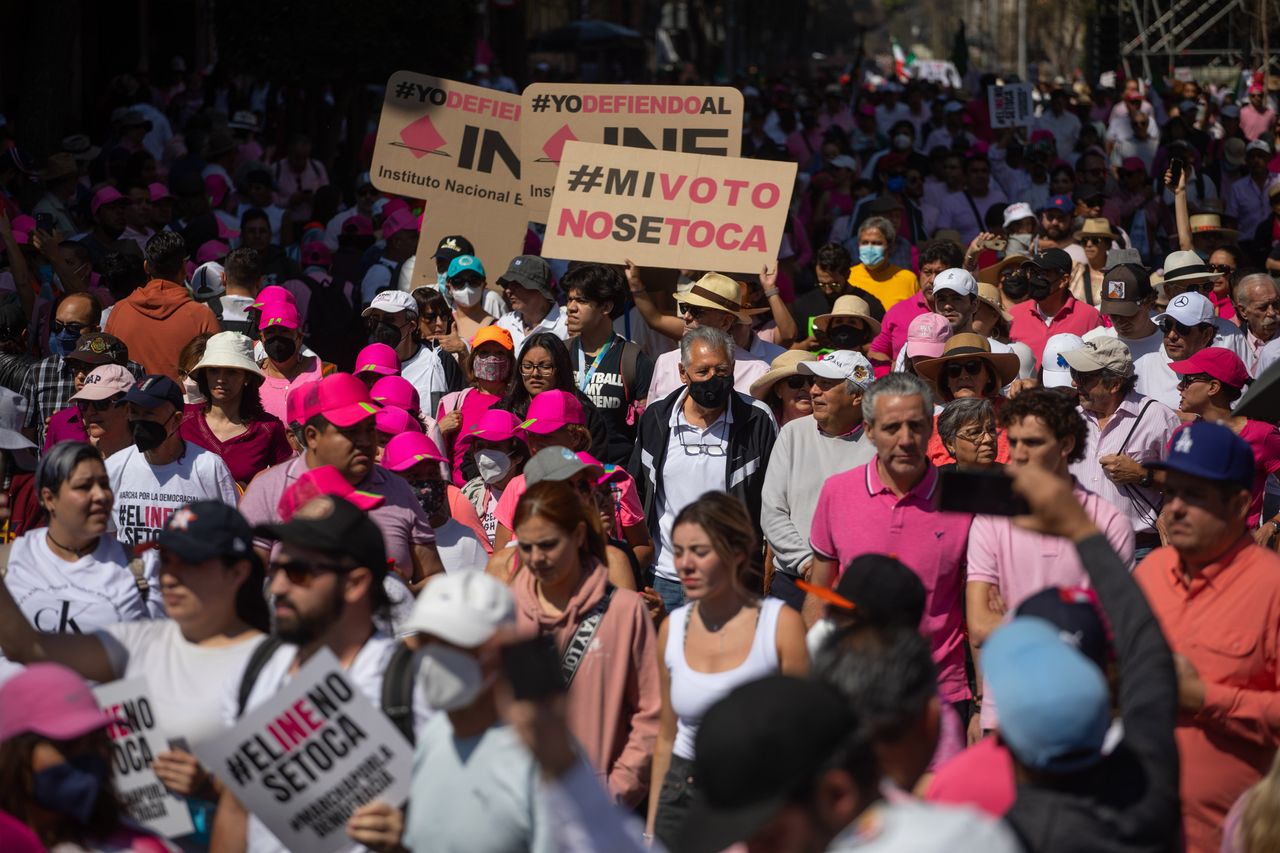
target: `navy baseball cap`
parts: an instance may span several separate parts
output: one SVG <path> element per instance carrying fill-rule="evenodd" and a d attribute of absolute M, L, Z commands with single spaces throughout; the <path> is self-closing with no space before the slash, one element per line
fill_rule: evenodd
<path fill-rule="evenodd" d="M 1101 670 L 1081 652 L 1061 639 L 1059 628 L 1038 617 L 1019 616 L 995 631 L 984 645 L 981 657 L 982 669 L 999 710 L 999 731 L 1003 741 L 1023 764 L 1037 770 L 1066 773 L 1092 766 L 1102 758 L 1102 748 L 1110 723 L 1110 694 Z"/>
<path fill-rule="evenodd" d="M 1064 194 L 1049 197 L 1045 203 L 1041 205 L 1038 212 L 1053 210 L 1063 213 L 1069 216 L 1073 216 L 1075 211 L 1075 203 L 1071 196 Z"/>
<path fill-rule="evenodd" d="M 1058 628 L 1060 639 L 1079 650 L 1102 669 L 1113 656 L 1110 635 L 1093 589 L 1079 587 L 1049 587 L 1026 599 L 1016 610 L 1016 616 L 1038 617 Z"/>
<path fill-rule="evenodd" d="M 171 515 L 160 532 L 156 543 L 159 547 L 172 552 L 185 562 L 194 564 L 218 557 L 253 559 L 253 534 L 250 525 L 236 509 L 220 501 L 198 501 L 182 507 Z"/>
<path fill-rule="evenodd" d="M 169 377 L 162 375 L 147 375 L 137 381 L 124 397 L 125 402 L 134 404 L 146 409 L 152 409 L 166 402 L 171 404 L 180 412 L 184 406 L 184 397 L 182 389 Z"/>
<path fill-rule="evenodd" d="M 1167 458 L 1163 461 L 1147 463 L 1148 468 L 1168 470 L 1211 481 L 1232 484 L 1247 490 L 1252 489 L 1255 472 L 1255 458 L 1250 445 L 1230 428 L 1221 424 L 1198 420 L 1182 428 L 1175 433 Z"/>

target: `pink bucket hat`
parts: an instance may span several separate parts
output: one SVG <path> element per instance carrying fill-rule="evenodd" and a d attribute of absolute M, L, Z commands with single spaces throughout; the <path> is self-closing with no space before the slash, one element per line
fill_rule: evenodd
<path fill-rule="evenodd" d="M 292 484 L 283 493 L 277 506 L 277 511 L 283 520 L 288 521 L 298 509 L 315 498 L 325 495 L 343 498 L 362 510 L 367 511 L 382 505 L 385 500 L 383 496 L 370 492 L 358 490 L 345 479 L 335 466 L 322 466 L 306 471 Z"/>
<path fill-rule="evenodd" d="M 408 432 L 423 432 L 423 427 L 420 421 L 404 409 L 393 407 L 384 407 L 378 411 L 375 417 L 376 430 L 381 433 L 393 436 Z"/>
<path fill-rule="evenodd" d="M 344 429 L 355 425 L 376 414 L 379 409 L 372 401 L 364 384 L 359 378 L 347 373 L 334 373 L 318 381 L 317 386 L 316 414 L 321 415 L 336 426 Z"/>
<path fill-rule="evenodd" d="M 528 419 L 521 425 L 526 431 L 541 435 L 549 434 L 567 425 L 585 425 L 585 417 L 582 405 L 574 395 L 568 392 L 557 390 L 548 390 L 534 397 L 528 409 Z"/>
<path fill-rule="evenodd" d="M 412 383 L 398 375 L 388 375 L 376 381 L 370 389 L 370 397 L 380 405 L 396 407 L 411 412 L 419 412 L 421 408 L 419 393 Z"/>
<path fill-rule="evenodd" d="M 906 346 L 906 356 L 910 358 L 918 357 L 935 358 L 942 356 L 946 341 L 952 336 L 952 329 L 946 318 L 939 314 L 927 313 L 918 316 L 909 324 Z"/>
<path fill-rule="evenodd" d="M 434 442 L 425 433 L 407 432 L 396 436 L 390 440 L 386 446 L 381 464 L 385 468 L 392 471 L 401 472 L 409 469 L 423 461 L 445 462 L 446 461 Z"/>
<path fill-rule="evenodd" d="M 88 684 L 69 668 L 53 663 L 33 663 L 0 686 L 0 743 L 25 733 L 34 733 L 55 741 L 69 741 L 118 722 L 116 718 L 101 710 Z"/>
<path fill-rule="evenodd" d="M 355 374 L 370 372 L 383 376 L 390 376 L 400 374 L 400 363 L 394 349 L 386 344 L 374 343 L 366 346 L 358 354 L 355 361 Z"/>

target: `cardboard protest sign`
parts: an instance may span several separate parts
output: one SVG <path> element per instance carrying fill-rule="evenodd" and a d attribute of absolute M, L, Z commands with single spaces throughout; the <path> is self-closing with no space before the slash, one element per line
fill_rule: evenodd
<path fill-rule="evenodd" d="M 511 257 L 520 253 L 529 217 L 521 181 L 520 138 L 521 100 L 519 96 L 441 78 L 399 70 L 389 78 L 373 155 L 371 181 L 379 190 L 425 201 L 425 216 L 415 267 L 415 283 L 435 282 L 436 272 L 432 255 L 441 237 L 461 233 L 471 239 L 484 265 L 504 268 Z"/>
<path fill-rule="evenodd" d="M 95 688 L 94 695 L 102 709 L 123 721 L 108 727 L 107 731 L 112 743 L 114 784 L 118 796 L 131 818 L 159 834 L 173 838 L 192 833 L 193 825 L 185 799 L 169 792 L 159 780 L 152 769 L 154 756 L 169 749 L 158 724 L 154 706 L 149 697 L 149 690 L 145 677 L 112 682 Z"/>
<path fill-rule="evenodd" d="M 616 263 L 628 258 L 642 266 L 753 273 L 776 263 L 798 165 L 791 163 L 621 148 L 610 145 L 570 142 L 565 144 L 542 253 L 547 257 Z"/>
<path fill-rule="evenodd" d="M 992 127 L 998 128 L 1030 126 L 1034 119 L 1031 84 L 1020 83 L 1000 86 L 993 86 L 988 89 L 988 104 Z"/>
<path fill-rule="evenodd" d="M 408 796 L 413 749 L 392 723 L 359 692 L 328 648 L 318 651 L 272 699 L 244 715 L 232 729 L 195 745 L 196 755 L 280 841 L 286 849 L 328 853 L 351 846 L 344 827 L 355 808 L 378 799 L 399 806 Z"/>
<path fill-rule="evenodd" d="M 521 125 L 522 173 L 527 190 L 527 206 L 537 214 L 529 218 L 539 222 L 550 209 L 555 178 L 564 143 L 575 140 L 637 148 L 736 157 L 741 153 L 744 101 L 741 91 L 730 87 L 692 86 L 650 86 L 535 83 L 524 90 Z"/>

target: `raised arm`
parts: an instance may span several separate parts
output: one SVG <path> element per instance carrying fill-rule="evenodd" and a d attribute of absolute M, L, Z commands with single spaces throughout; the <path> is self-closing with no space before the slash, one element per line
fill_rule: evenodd
<path fill-rule="evenodd" d="M 679 340 L 684 335 L 684 324 L 681 318 L 664 314 L 658 307 L 643 285 L 638 268 L 631 260 L 625 260 L 626 279 L 632 299 L 647 325 L 661 334 L 674 340 Z"/>

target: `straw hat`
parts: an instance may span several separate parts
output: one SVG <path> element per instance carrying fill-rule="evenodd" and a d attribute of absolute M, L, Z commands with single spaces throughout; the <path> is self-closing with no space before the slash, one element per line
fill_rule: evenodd
<path fill-rule="evenodd" d="M 1239 233 L 1237 229 L 1227 228 L 1222 225 L 1221 216 L 1216 213 L 1202 213 L 1191 215 L 1189 225 L 1193 237 L 1199 235 L 1213 235 L 1229 240 L 1233 240 L 1238 237 Z"/>
<path fill-rule="evenodd" d="M 1082 229 L 1076 232 L 1075 238 L 1079 240 L 1090 237 L 1100 237 L 1108 239 L 1114 242 L 1121 239 L 1120 235 L 1114 232 L 1109 220 L 1100 217 L 1085 219 Z"/>
<path fill-rule="evenodd" d="M 253 358 L 254 342 L 243 334 L 228 331 L 216 334 L 208 339 L 204 354 L 199 363 L 189 371 L 193 374 L 207 367 L 220 367 L 238 369 L 250 374 L 261 381 L 265 375 Z"/>
<path fill-rule="evenodd" d="M 977 299 L 995 310 L 1007 324 L 1012 324 L 1013 320 L 1012 316 L 1003 306 L 1001 302 L 1001 292 L 996 285 L 984 282 L 979 282 Z"/>
<path fill-rule="evenodd" d="M 707 309 L 733 313 L 740 319 L 750 321 L 750 316 L 742 311 L 742 289 L 737 281 L 720 273 L 708 272 L 686 290 L 678 295 L 678 305 L 691 305 Z"/>
<path fill-rule="evenodd" d="M 831 321 L 834 317 L 857 317 L 863 320 L 868 326 L 872 337 L 880 333 L 880 323 L 871 314 L 867 302 L 860 297 L 851 294 L 838 297 L 835 302 L 831 313 L 817 316 L 813 318 L 813 324 L 816 329 L 826 332 Z"/>
<path fill-rule="evenodd" d="M 750 387 L 750 392 L 753 397 L 759 400 L 764 400 L 777 382 L 799 375 L 798 365 L 804 362 L 818 361 L 817 355 L 811 352 L 800 350 L 788 350 L 774 358 L 769 370 L 754 381 Z"/>
<path fill-rule="evenodd" d="M 915 367 L 917 374 L 930 383 L 937 389 L 941 390 L 938 380 L 948 363 L 955 361 L 966 361 L 976 358 L 986 362 L 996 379 L 996 388 L 1002 388 L 1017 378 L 1020 365 L 1017 355 L 1013 353 L 992 353 L 988 339 L 984 336 L 973 333 L 962 333 L 953 336 L 947 343 L 941 357 L 920 362 Z"/>
<path fill-rule="evenodd" d="M 984 283 L 998 286 L 1004 270 L 1012 266 L 1017 266 L 1030 261 L 1030 257 L 1018 255 L 1010 255 L 993 265 L 980 269 L 976 277 L 980 284 Z"/>

